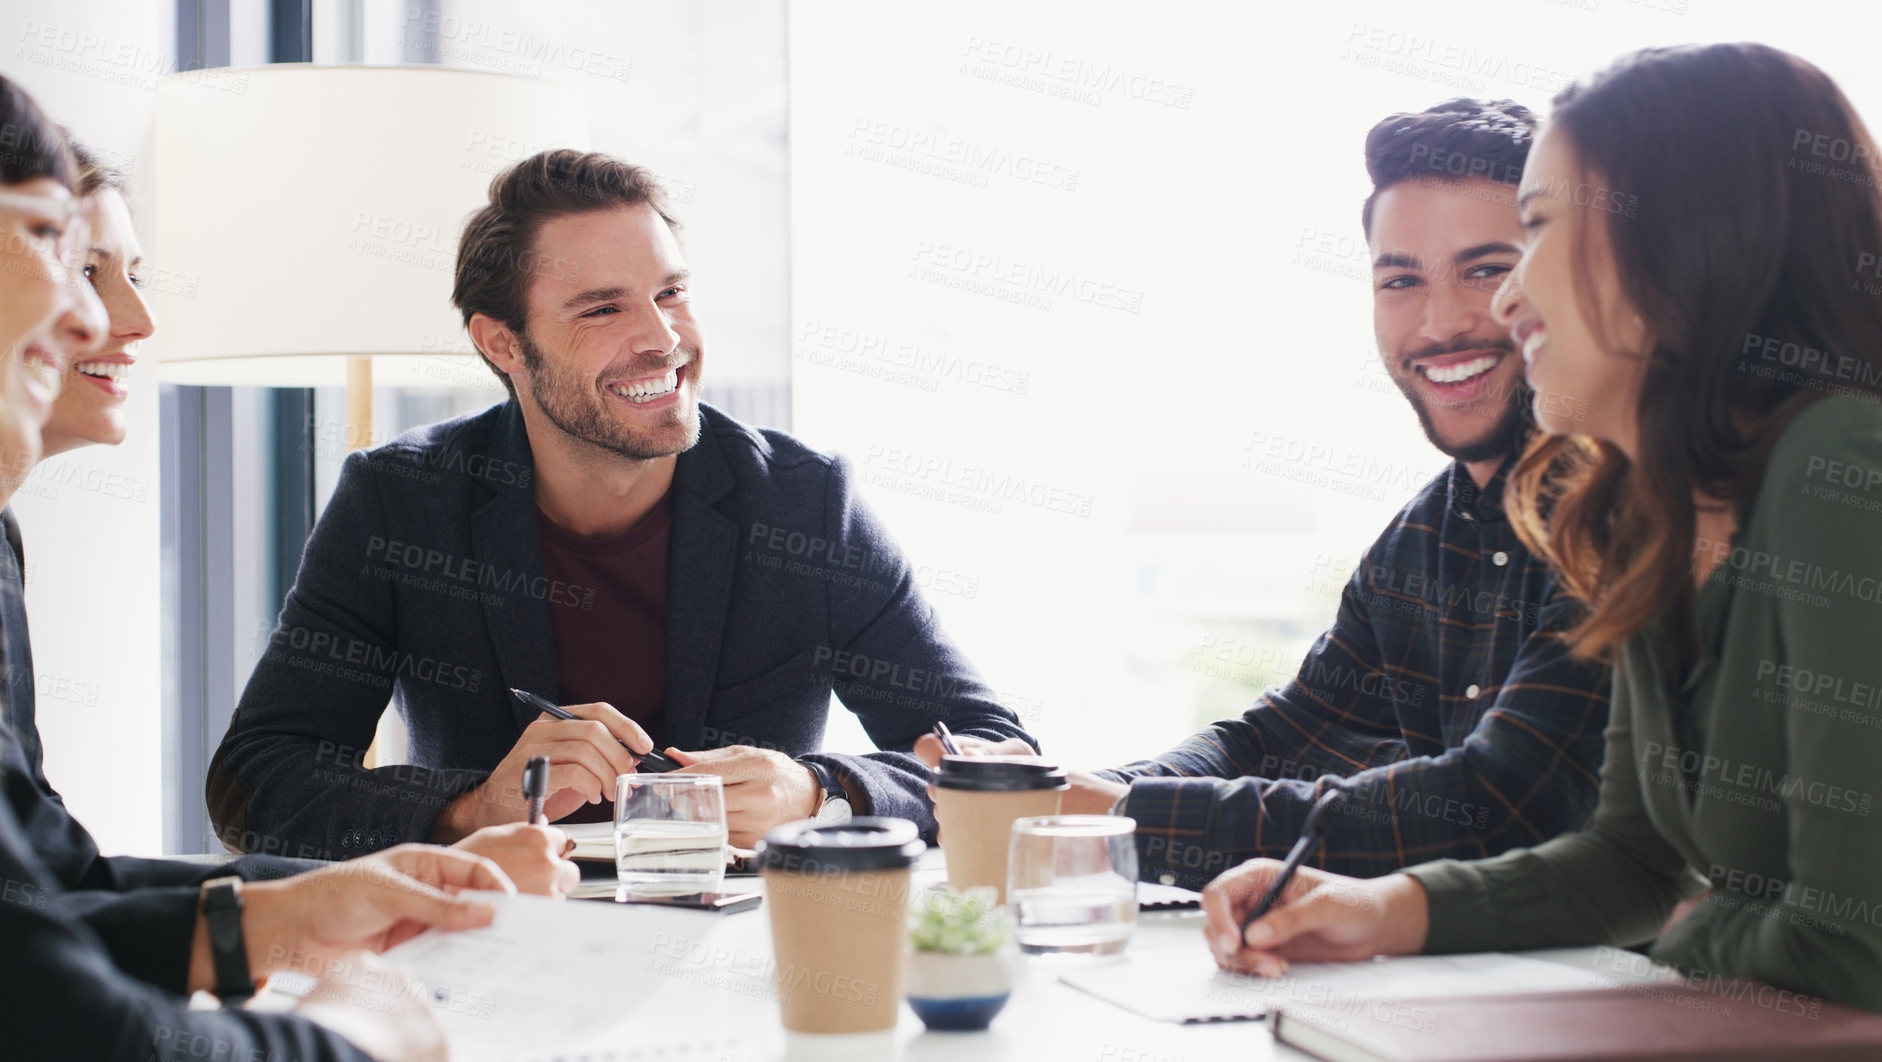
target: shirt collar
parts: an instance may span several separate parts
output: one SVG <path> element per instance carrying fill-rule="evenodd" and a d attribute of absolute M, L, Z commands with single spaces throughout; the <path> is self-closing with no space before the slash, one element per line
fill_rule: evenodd
<path fill-rule="evenodd" d="M 1506 518 L 1503 506 L 1503 492 L 1510 471 L 1525 447 L 1518 444 L 1502 461 L 1488 483 L 1479 488 L 1463 461 L 1454 461 L 1450 467 L 1447 491 L 1449 508 L 1455 514 L 1464 518 L 1486 523 L 1502 521 Z"/>

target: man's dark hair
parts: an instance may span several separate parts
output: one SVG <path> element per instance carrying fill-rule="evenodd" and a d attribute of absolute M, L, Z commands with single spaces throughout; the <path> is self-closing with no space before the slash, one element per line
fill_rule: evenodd
<path fill-rule="evenodd" d="M 14 81 L 0 75 L 0 184 L 17 185 L 42 177 L 50 178 L 70 190 L 75 180 L 75 166 L 59 128 L 51 122 L 30 95 Z"/>
<path fill-rule="evenodd" d="M 673 230 L 680 227 L 669 211 L 663 188 L 651 171 L 605 154 L 559 149 L 537 153 L 495 176 L 490 186 L 490 202 L 471 216 L 460 239 L 452 298 L 467 327 L 473 315 L 480 312 L 506 325 L 520 337 L 525 333 L 527 288 L 531 275 L 556 269 L 558 264 L 535 251 L 534 242 L 543 224 L 555 218 L 648 203 Z M 514 383 L 484 355 L 486 362 L 514 397 Z"/>
<path fill-rule="evenodd" d="M 1459 97 L 1435 105 L 1421 112 L 1392 114 L 1375 125 L 1367 134 L 1365 146 L 1366 166 L 1374 187 L 1362 207 L 1362 225 L 1369 238 L 1373 203 L 1381 192 L 1402 181 L 1417 179 L 1457 181 L 1477 177 L 1513 185 L 1519 182 L 1536 131 L 1537 118 L 1528 108 L 1509 100 L 1484 100 Z"/>

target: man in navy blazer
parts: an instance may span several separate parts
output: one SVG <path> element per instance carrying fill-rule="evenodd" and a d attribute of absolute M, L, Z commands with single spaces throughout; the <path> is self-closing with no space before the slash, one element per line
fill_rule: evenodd
<path fill-rule="evenodd" d="M 908 817 L 933 836 L 927 770 L 909 751 L 936 721 L 991 740 L 1027 736 L 938 627 L 901 554 L 855 494 L 846 465 L 778 432 L 752 429 L 697 401 L 704 350 L 692 311 L 689 275 L 658 187 L 644 170 L 604 155 L 552 150 L 523 161 L 492 182 L 491 203 L 471 218 L 460 244 L 454 297 L 476 347 L 511 391 L 510 401 L 351 456 L 304 553 L 297 580 L 209 771 L 207 800 L 220 837 L 233 849 L 339 859 L 413 840 L 451 841 L 485 825 L 521 819 L 520 774 L 531 755 L 551 757 L 549 818 L 605 814 L 617 775 L 635 770 L 635 754 L 663 746 L 689 770 L 723 777 L 731 843 L 747 846 L 780 821 L 867 814 Z M 819 752 L 833 690 L 883 752 L 843 756 Z M 361 757 L 389 700 L 408 724 L 411 763 L 365 768 Z M 565 722 L 516 704 L 511 687 L 549 696 L 580 718 Z"/>

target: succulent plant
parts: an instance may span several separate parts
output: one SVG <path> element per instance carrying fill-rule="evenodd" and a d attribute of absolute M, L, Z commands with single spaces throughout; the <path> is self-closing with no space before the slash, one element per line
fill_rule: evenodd
<path fill-rule="evenodd" d="M 994 953 L 1005 943 L 1009 932 L 1005 910 L 997 905 L 997 890 L 987 886 L 975 886 L 960 894 L 943 886 L 927 890 L 913 907 L 910 923 L 910 940 L 915 951 L 967 955 Z"/>

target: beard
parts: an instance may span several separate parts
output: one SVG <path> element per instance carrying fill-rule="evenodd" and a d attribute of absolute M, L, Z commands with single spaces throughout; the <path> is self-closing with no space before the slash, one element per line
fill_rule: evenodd
<path fill-rule="evenodd" d="M 547 419 L 566 435 L 602 452 L 632 461 L 645 461 L 677 454 L 691 448 L 698 440 L 701 429 L 696 397 L 682 396 L 684 401 L 665 411 L 659 422 L 647 427 L 631 427 L 618 421 L 608 399 L 595 392 L 591 381 L 551 366 L 524 331 L 518 335 L 523 361 L 530 374 L 530 394 Z M 690 352 L 689 364 L 697 362 L 697 352 Z M 682 376 L 681 387 L 688 387 L 688 381 Z"/>
<path fill-rule="evenodd" d="M 1530 407 L 1531 390 L 1520 382 L 1510 387 L 1503 401 L 1503 407 L 1495 421 L 1476 437 L 1462 440 L 1447 440 L 1439 433 L 1427 403 L 1412 382 L 1394 375 L 1393 380 L 1412 407 L 1429 442 L 1448 457 L 1466 463 L 1478 462 L 1503 457 L 1514 450 L 1533 425 Z M 1429 346 L 1403 359 L 1411 362 L 1430 357 L 1476 349 L 1490 349 L 1502 352 L 1506 357 L 1516 356 L 1514 344 L 1506 338 L 1489 341 L 1471 339 Z M 1495 402 L 1495 395 L 1484 395 L 1481 401 Z M 1411 367 L 1410 372 L 1415 375 L 1419 370 Z"/>

